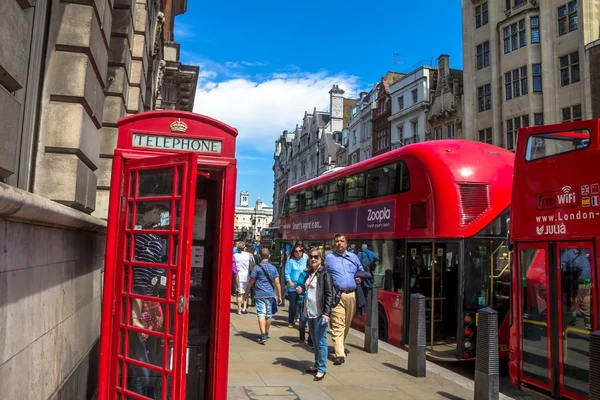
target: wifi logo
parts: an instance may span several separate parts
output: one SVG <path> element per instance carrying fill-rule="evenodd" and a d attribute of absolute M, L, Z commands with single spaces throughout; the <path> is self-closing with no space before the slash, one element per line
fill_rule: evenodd
<path fill-rule="evenodd" d="M 571 192 L 572 188 L 569 186 L 563 186 L 562 189 L 563 193 L 567 194 Z"/>

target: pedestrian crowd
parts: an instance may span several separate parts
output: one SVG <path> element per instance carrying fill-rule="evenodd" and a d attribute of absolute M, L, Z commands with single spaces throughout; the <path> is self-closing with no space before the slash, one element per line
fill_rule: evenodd
<path fill-rule="evenodd" d="M 345 235 L 337 234 L 333 239 L 333 247 L 311 247 L 308 251 L 300 241 L 292 247 L 288 260 L 282 259 L 285 263 L 284 276 L 284 293 L 278 269 L 270 262 L 271 254 L 269 248 L 262 248 L 259 253 L 253 245 L 238 242 L 234 250 L 232 265 L 234 276 L 234 293 L 237 299 L 238 314 L 246 314 L 250 295 L 254 301 L 260 333 L 258 343 L 265 344 L 269 339 L 269 332 L 272 318 L 282 304 L 285 295 L 289 301 L 288 314 L 288 328 L 295 328 L 297 323 L 299 330 L 299 340 L 306 343 L 314 352 L 314 365 L 305 371 L 314 375 L 314 380 L 319 381 L 325 378 L 329 353 L 326 335 L 330 334 L 334 345 L 333 365 L 341 365 L 345 363 L 347 354 L 344 344 L 349 331 L 352 319 L 358 308 L 364 308 L 365 293 L 372 287 L 372 274 L 355 252 L 348 250 L 348 245 Z M 305 338 L 308 327 L 308 339 Z"/>

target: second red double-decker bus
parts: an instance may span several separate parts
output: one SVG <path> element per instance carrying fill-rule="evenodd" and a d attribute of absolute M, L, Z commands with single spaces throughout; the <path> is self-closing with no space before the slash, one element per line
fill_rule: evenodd
<path fill-rule="evenodd" d="M 600 154 L 600 120 L 593 120 L 519 129 L 516 153 L 510 236 L 514 247 L 515 263 L 512 276 L 513 304 L 510 322 L 511 326 L 509 371 L 513 385 L 526 387 L 557 399 L 583 400 L 588 398 L 588 372 L 590 359 L 589 334 L 598 328 L 598 242 L 600 236 L 600 173 L 597 167 Z"/>
<path fill-rule="evenodd" d="M 378 288 L 380 338 L 400 347 L 408 344 L 410 293 L 420 293 L 426 296 L 428 353 L 431 358 L 443 360 L 473 359 L 476 352 L 477 310 L 490 305 L 498 310 L 502 319 L 508 313 L 510 288 L 507 230 L 514 157 L 512 153 L 498 147 L 478 142 L 455 140 L 439 140 L 408 145 L 297 185 L 288 190 L 281 227 L 283 240 L 287 242 L 303 241 L 304 245 L 320 245 L 330 252 L 333 236 L 337 233 L 345 234 L 350 248 L 374 274 L 375 284 Z M 508 325 L 501 324 L 501 354 L 508 356 Z M 354 320 L 355 326 L 362 329 L 364 318 Z"/>

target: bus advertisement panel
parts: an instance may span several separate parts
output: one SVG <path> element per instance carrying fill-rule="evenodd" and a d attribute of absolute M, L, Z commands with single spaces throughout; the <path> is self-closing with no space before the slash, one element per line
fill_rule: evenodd
<path fill-rule="evenodd" d="M 305 246 L 323 246 L 326 252 L 332 250 L 332 238 L 337 233 L 342 233 L 347 237 L 349 247 L 374 274 L 374 284 L 378 289 L 380 338 L 400 348 L 408 344 L 409 312 L 409 294 L 418 292 L 427 297 L 427 321 L 428 355 L 431 359 L 450 360 L 472 359 L 475 355 L 477 323 L 475 314 L 481 307 L 494 306 L 503 317 L 507 314 L 509 295 L 509 258 L 507 244 L 507 228 L 514 157 L 511 152 L 484 143 L 456 140 L 439 140 L 409 145 L 327 174 L 292 187 L 287 191 L 281 227 L 283 240 L 288 243 L 302 241 Z M 502 324 L 501 354 L 508 356 L 508 326 Z M 364 327 L 364 318 L 354 318 L 354 326 L 360 330 Z"/>
<path fill-rule="evenodd" d="M 509 373 L 513 384 L 539 392 L 547 396 L 577 400 L 588 398 L 589 362 L 590 358 L 589 337 L 591 332 L 598 329 L 598 248 L 600 213 L 600 173 L 596 167 L 600 149 L 598 137 L 600 119 L 526 128 L 519 130 L 516 154 L 510 234 L 516 260 L 512 283 L 512 306 Z"/>

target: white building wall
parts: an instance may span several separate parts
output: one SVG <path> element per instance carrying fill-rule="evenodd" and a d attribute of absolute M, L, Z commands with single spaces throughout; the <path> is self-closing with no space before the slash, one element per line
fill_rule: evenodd
<path fill-rule="evenodd" d="M 393 84 L 390 88 L 392 99 L 392 114 L 389 119 L 391 123 L 391 139 L 392 149 L 405 145 L 425 140 L 426 122 L 426 112 L 429 107 L 430 80 L 434 70 L 430 67 L 421 67 L 421 68 L 409 74 Z M 416 102 L 413 94 L 416 89 Z"/>

